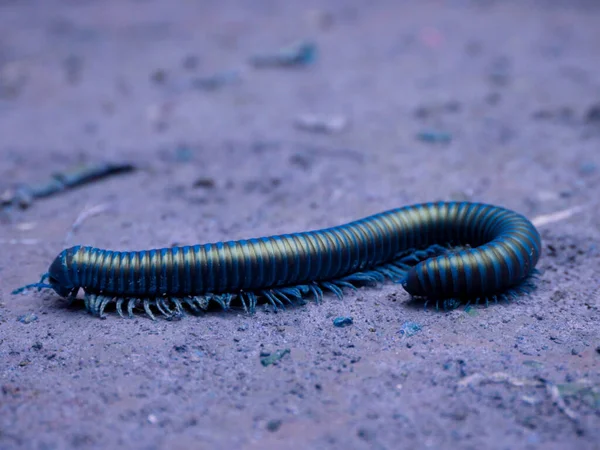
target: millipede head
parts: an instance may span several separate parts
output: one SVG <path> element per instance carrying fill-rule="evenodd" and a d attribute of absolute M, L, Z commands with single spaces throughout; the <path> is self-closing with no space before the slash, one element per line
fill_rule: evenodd
<path fill-rule="evenodd" d="M 56 257 L 50 266 L 48 271 L 47 278 L 50 287 L 60 296 L 66 298 L 71 297 L 73 292 L 76 288 L 70 278 L 66 260 L 66 253 L 64 250 Z"/>

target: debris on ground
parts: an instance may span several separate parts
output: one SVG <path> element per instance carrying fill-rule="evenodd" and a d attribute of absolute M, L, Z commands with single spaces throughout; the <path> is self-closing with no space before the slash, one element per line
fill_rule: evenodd
<path fill-rule="evenodd" d="M 241 77 L 239 72 L 235 70 L 229 70 L 216 73 L 215 74 L 203 77 L 197 77 L 193 79 L 191 83 L 193 88 L 200 90 L 216 90 L 225 86 L 241 81 Z"/>
<path fill-rule="evenodd" d="M 351 317 L 338 317 L 334 319 L 333 320 L 333 325 L 336 327 L 345 327 L 349 326 L 353 324 L 353 318 Z"/>
<path fill-rule="evenodd" d="M 332 28 L 335 22 L 334 16 L 331 12 L 319 9 L 308 10 L 307 16 L 307 20 L 314 26 L 322 31 L 326 31 Z"/>
<path fill-rule="evenodd" d="M 104 213 L 110 210 L 110 205 L 106 204 L 99 204 L 94 206 L 84 208 L 79 214 L 73 223 L 64 240 L 64 243 L 68 242 L 86 220 L 88 219 Z"/>
<path fill-rule="evenodd" d="M 38 318 L 36 314 L 32 313 L 28 313 L 18 317 L 18 321 L 24 324 L 29 324 L 37 320 Z"/>
<path fill-rule="evenodd" d="M 564 106 L 556 109 L 541 109 L 536 111 L 532 114 L 532 118 L 538 120 L 546 120 L 555 119 L 560 120 L 565 122 L 572 121 L 574 117 L 574 113 L 573 109 L 568 106 Z"/>
<path fill-rule="evenodd" d="M 347 128 L 349 122 L 346 117 L 339 115 L 328 116 L 312 114 L 303 114 L 295 118 L 294 124 L 297 129 L 316 133 L 333 134 L 341 132 Z"/>
<path fill-rule="evenodd" d="M 266 426 L 267 430 L 271 432 L 275 432 L 280 428 L 282 424 L 282 420 L 280 419 L 273 419 L 268 422 Z"/>
<path fill-rule="evenodd" d="M 213 189 L 216 185 L 216 182 L 214 178 L 208 177 L 199 177 L 194 181 L 192 185 L 195 188 Z"/>
<path fill-rule="evenodd" d="M 589 123 L 595 123 L 600 124 L 600 103 L 593 105 L 588 109 L 586 116 L 586 121 Z"/>
<path fill-rule="evenodd" d="M 461 108 L 461 103 L 455 100 L 453 100 L 443 103 L 426 105 L 422 105 L 418 107 L 414 110 L 414 116 L 418 119 L 424 120 L 432 117 L 436 117 L 448 113 L 455 113 L 460 112 Z"/>
<path fill-rule="evenodd" d="M 193 149 L 189 146 L 184 144 L 179 144 L 174 150 L 173 158 L 176 162 L 185 163 L 190 162 L 194 157 L 194 153 Z"/>
<path fill-rule="evenodd" d="M 563 210 L 548 214 L 540 215 L 532 219 L 531 221 L 536 227 L 540 227 L 560 221 L 565 220 L 574 215 L 584 210 L 584 205 L 578 205 L 573 207 Z"/>
<path fill-rule="evenodd" d="M 497 372 L 488 375 L 477 373 L 462 378 L 458 383 L 458 387 L 467 387 L 490 383 L 504 383 L 518 387 L 528 386 L 535 387 L 540 387 L 544 385 L 544 381 L 537 379 L 520 379 L 503 372 Z"/>
<path fill-rule="evenodd" d="M 447 143 L 451 142 L 452 138 L 451 134 L 447 132 L 435 130 L 423 130 L 417 134 L 417 138 L 421 141 L 431 143 Z"/>
<path fill-rule="evenodd" d="M 14 99 L 21 93 L 27 83 L 29 76 L 24 64 L 16 61 L 0 65 L 0 99 Z"/>
<path fill-rule="evenodd" d="M 34 200 L 51 196 L 56 194 L 112 175 L 130 172 L 136 169 L 133 165 L 126 163 L 92 163 L 77 166 L 67 170 L 53 174 L 50 179 L 42 183 L 26 184 L 18 186 L 13 189 L 9 189 L 0 194 L 0 207 L 18 206 L 23 209 L 30 207 Z"/>
<path fill-rule="evenodd" d="M 312 64 L 316 61 L 318 52 L 316 43 L 309 41 L 301 41 L 272 53 L 268 53 L 256 55 L 250 58 L 250 64 L 257 68 L 276 67 L 306 66 Z"/>
<path fill-rule="evenodd" d="M 22 239 L 0 239 L 0 244 L 17 245 L 39 245 L 41 241 L 41 240 L 34 238 L 26 238 Z"/>
<path fill-rule="evenodd" d="M 511 61 L 507 56 L 502 56 L 493 60 L 488 70 L 488 78 L 490 82 L 498 86 L 505 86 L 510 83 L 511 79 Z"/>
<path fill-rule="evenodd" d="M 403 323 L 399 331 L 400 335 L 404 337 L 410 337 L 416 334 L 423 329 L 421 327 L 418 323 L 408 321 L 408 322 Z"/>
<path fill-rule="evenodd" d="M 182 64 L 183 68 L 187 70 L 192 71 L 198 68 L 200 61 L 199 57 L 195 55 L 189 55 L 185 56 L 182 62 Z"/>
<path fill-rule="evenodd" d="M 270 365 L 275 364 L 280 360 L 286 355 L 292 351 L 289 349 L 280 349 L 272 353 L 266 352 L 261 352 L 261 357 L 260 361 L 263 366 L 266 367 Z"/>
<path fill-rule="evenodd" d="M 81 81 L 84 62 L 83 58 L 80 55 L 70 54 L 63 62 L 65 72 L 65 76 L 68 83 L 73 85 L 78 83 Z"/>
<path fill-rule="evenodd" d="M 150 78 L 151 81 L 156 84 L 163 84 L 166 82 L 167 78 L 167 74 L 166 70 L 162 69 L 157 69 L 151 73 Z"/>
<path fill-rule="evenodd" d="M 488 375 L 477 373 L 462 378 L 458 383 L 458 387 L 469 387 L 489 383 L 504 383 L 516 387 L 544 387 L 552 401 L 563 414 L 573 421 L 577 421 L 577 414 L 567 406 L 562 395 L 571 394 L 578 391 L 567 385 L 558 385 L 540 378 L 535 379 L 517 378 L 506 373 L 501 372 L 497 372 Z"/>
<path fill-rule="evenodd" d="M 596 163 L 590 161 L 586 161 L 581 163 L 578 170 L 581 175 L 590 175 L 596 172 L 598 168 L 597 164 L 594 164 Z"/>

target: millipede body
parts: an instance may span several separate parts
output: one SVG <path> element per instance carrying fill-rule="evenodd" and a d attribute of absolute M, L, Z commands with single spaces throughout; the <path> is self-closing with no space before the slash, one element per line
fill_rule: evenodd
<path fill-rule="evenodd" d="M 71 299 L 83 288 L 86 309 L 101 318 L 107 305 L 114 303 L 119 314 L 123 316 L 123 305 L 131 316 L 134 309 L 141 307 L 154 319 L 153 308 L 168 317 L 179 317 L 186 308 L 196 312 L 206 310 L 212 301 L 227 309 L 236 298 L 246 310 L 255 310 L 258 299 L 263 298 L 277 308 L 309 296 L 320 302 L 326 289 L 341 297 L 343 289 L 390 280 L 400 283 L 411 296 L 451 305 L 466 301 L 485 301 L 528 291 L 528 282 L 541 254 L 541 237 L 531 222 L 518 213 L 493 205 L 465 202 L 438 202 L 401 207 L 346 224 L 326 229 L 252 239 L 131 252 L 105 250 L 87 246 L 76 246 L 63 250 L 54 260 L 40 282 L 25 287 L 51 288 L 61 296 Z"/>

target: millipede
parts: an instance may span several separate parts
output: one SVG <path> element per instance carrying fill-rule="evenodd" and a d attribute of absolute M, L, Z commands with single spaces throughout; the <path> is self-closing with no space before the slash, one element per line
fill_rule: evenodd
<path fill-rule="evenodd" d="M 156 311 L 169 319 L 181 317 L 187 311 L 200 314 L 214 304 L 228 310 L 235 299 L 248 312 L 253 312 L 260 300 L 277 308 L 311 299 L 319 303 L 327 290 L 341 298 L 345 288 L 355 289 L 362 285 L 371 285 L 390 280 L 401 285 L 411 298 L 440 303 L 447 309 L 462 304 L 496 301 L 531 292 L 535 285 L 531 282 L 541 251 L 541 238 L 534 225 L 522 215 L 499 206 L 469 202 L 433 202 L 401 207 L 338 226 L 318 230 L 258 238 L 140 251 L 115 251 L 86 246 L 76 246 L 63 250 L 54 260 L 40 281 L 15 290 L 15 294 L 30 288 L 50 289 L 72 302 L 82 288 L 86 311 L 104 319 L 107 306 L 114 304 L 119 315 L 132 317 L 135 310 L 142 309 L 154 321 Z"/>

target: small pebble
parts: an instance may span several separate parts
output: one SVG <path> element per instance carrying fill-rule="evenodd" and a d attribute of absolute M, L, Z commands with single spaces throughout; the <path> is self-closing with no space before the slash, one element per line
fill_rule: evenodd
<path fill-rule="evenodd" d="M 308 12 L 308 20 L 317 27 L 322 30 L 329 30 L 334 24 L 334 17 L 332 13 L 322 10 L 316 9 Z"/>
<path fill-rule="evenodd" d="M 254 56 L 250 59 L 250 63 L 257 68 L 262 67 L 279 67 L 302 66 L 313 64 L 316 61 L 318 52 L 316 43 L 309 41 L 303 41 L 270 54 L 263 54 Z"/>
<path fill-rule="evenodd" d="M 317 133 L 330 134 L 339 133 L 348 127 L 348 120 L 344 117 L 339 115 L 329 116 L 308 114 L 297 116 L 294 122 L 295 127 L 300 130 Z"/>
<path fill-rule="evenodd" d="M 152 81 L 157 84 L 162 84 L 166 81 L 167 75 L 166 71 L 162 69 L 157 69 L 152 73 L 150 77 L 151 81 Z"/>
<path fill-rule="evenodd" d="M 588 175 L 592 174 L 597 170 L 597 166 L 595 163 L 591 162 L 584 162 L 580 164 L 579 169 L 579 173 L 582 175 Z"/>
<path fill-rule="evenodd" d="M 350 317 L 338 317 L 334 319 L 333 320 L 333 325 L 336 327 L 344 327 L 349 326 L 353 324 L 353 319 Z"/>
<path fill-rule="evenodd" d="M 233 71 L 226 71 L 217 73 L 213 75 L 202 77 L 198 77 L 192 80 L 192 87 L 196 89 L 203 90 L 215 90 L 224 86 L 240 81 L 241 78 L 239 72 L 231 70 Z"/>
<path fill-rule="evenodd" d="M 399 332 L 402 336 L 407 337 L 413 336 L 414 335 L 418 333 L 422 329 L 420 325 L 418 323 L 412 322 L 405 322 L 401 327 L 401 328 Z"/>
<path fill-rule="evenodd" d="M 36 314 L 32 313 L 28 313 L 24 315 L 18 317 L 18 321 L 24 324 L 28 324 L 33 322 L 37 320 L 38 318 Z"/>
<path fill-rule="evenodd" d="M 418 139 L 424 142 L 433 143 L 449 143 L 452 139 L 452 135 L 449 133 L 441 131 L 429 130 L 425 130 L 418 133 L 417 136 Z"/>
<path fill-rule="evenodd" d="M 194 155 L 192 149 L 184 145 L 179 145 L 175 150 L 174 159 L 178 162 L 188 162 L 192 160 Z"/>
<path fill-rule="evenodd" d="M 210 189 L 215 187 L 215 180 L 212 178 L 206 177 L 202 177 L 195 180 L 193 184 L 193 187 L 200 188 Z"/>
<path fill-rule="evenodd" d="M 193 55 L 187 55 L 183 60 L 182 65 L 184 69 L 189 70 L 194 70 L 198 67 L 199 63 L 199 59 L 197 56 Z"/>
<path fill-rule="evenodd" d="M 275 420 L 271 420 L 268 422 L 266 427 L 268 431 L 272 432 L 276 432 L 281 426 L 282 424 L 282 420 L 278 419 L 273 419 Z"/>
<path fill-rule="evenodd" d="M 592 123 L 599 123 L 600 125 L 600 103 L 599 103 L 590 107 L 586 115 L 586 118 L 587 122 Z"/>
<path fill-rule="evenodd" d="M 66 74 L 66 78 L 69 83 L 74 84 L 78 83 L 81 79 L 81 75 L 83 67 L 83 58 L 77 55 L 71 54 L 64 61 L 64 66 Z"/>

